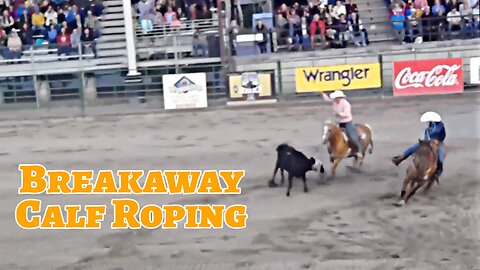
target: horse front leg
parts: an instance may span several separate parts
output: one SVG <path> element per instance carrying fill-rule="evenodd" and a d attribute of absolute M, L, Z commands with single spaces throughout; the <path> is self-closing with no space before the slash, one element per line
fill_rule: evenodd
<path fill-rule="evenodd" d="M 410 178 L 407 176 L 406 176 L 403 182 L 403 183 L 400 195 L 400 201 L 397 203 L 393 205 L 395 205 L 399 207 L 404 206 L 406 204 L 405 200 L 404 196 L 405 198 L 406 191 L 410 183 Z"/>
<path fill-rule="evenodd" d="M 285 177 L 284 176 L 284 169 L 281 168 L 280 170 L 281 174 L 281 181 L 280 185 L 283 186 L 284 184 Z"/>
<path fill-rule="evenodd" d="M 335 177 L 336 175 L 336 169 L 342 159 L 343 158 L 336 158 L 335 160 L 334 158 L 334 163 L 332 167 L 331 172 L 332 177 Z"/>
<path fill-rule="evenodd" d="M 416 191 L 424 185 L 425 181 L 420 181 L 422 182 L 417 182 L 414 188 L 410 192 L 407 197 L 405 201 L 406 204 L 412 196 L 416 193 Z"/>

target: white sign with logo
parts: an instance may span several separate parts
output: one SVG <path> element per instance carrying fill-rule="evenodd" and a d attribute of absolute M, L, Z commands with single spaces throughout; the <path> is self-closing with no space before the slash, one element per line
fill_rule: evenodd
<path fill-rule="evenodd" d="M 471 84 L 480 84 L 480 57 L 472 57 L 474 58 L 470 58 L 470 80 Z"/>
<path fill-rule="evenodd" d="M 207 99 L 207 92 L 206 73 L 189 73 L 187 74 L 170 74 L 162 76 L 163 84 L 164 105 L 165 109 L 176 109 L 199 108 L 204 108 L 208 106 Z"/>

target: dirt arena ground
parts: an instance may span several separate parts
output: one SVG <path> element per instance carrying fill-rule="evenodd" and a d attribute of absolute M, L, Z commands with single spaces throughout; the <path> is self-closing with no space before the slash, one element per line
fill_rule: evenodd
<path fill-rule="evenodd" d="M 351 160 L 342 162 L 333 181 L 320 181 L 318 173 L 308 173 L 309 193 L 304 193 L 300 179 L 295 181 L 291 197 L 285 197 L 286 187 L 268 188 L 266 183 L 272 175 L 275 158 L 275 145 L 288 141 L 308 156 L 320 157 L 329 172 L 330 165 L 324 145 L 320 145 L 323 121 L 332 118 L 330 106 L 321 102 L 290 106 L 284 105 L 265 108 L 115 117 L 0 123 L 0 269 L 103 269 L 107 270 L 180 269 L 296 269 L 459 270 L 480 269 L 480 185 L 479 181 L 480 151 L 479 108 L 480 94 L 466 94 L 431 98 L 364 102 L 354 103 L 353 108 L 356 121 L 372 125 L 375 147 L 373 155 L 368 155 L 362 173 L 348 170 Z M 114 231 L 106 227 L 99 231 L 22 230 L 15 224 L 14 213 L 17 203 L 28 197 L 16 195 L 21 180 L 17 167 L 19 163 L 42 163 L 49 169 L 219 169 L 245 169 L 247 174 L 241 183 L 242 195 L 134 196 L 140 203 L 219 204 L 243 203 L 248 206 L 247 228 L 243 230 L 162 230 Z M 392 205 L 398 198 L 407 162 L 398 167 L 393 166 L 389 159 L 422 136 L 424 125 L 417 120 L 425 110 L 436 110 L 443 115 L 447 128 L 448 154 L 443 178 L 428 194 L 418 193 L 406 208 L 397 208 Z M 44 204 L 108 204 L 113 195 L 82 195 L 74 196 L 42 195 L 30 197 L 42 199 Z M 104 224 L 109 225 L 112 220 L 109 207 Z"/>

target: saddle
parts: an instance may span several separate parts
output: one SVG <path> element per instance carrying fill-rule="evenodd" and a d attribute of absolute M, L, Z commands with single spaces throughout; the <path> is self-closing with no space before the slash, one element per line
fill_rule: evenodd
<path fill-rule="evenodd" d="M 355 144 L 351 141 L 345 128 L 341 127 L 337 125 L 341 131 L 344 138 L 349 147 L 351 148 L 353 154 L 354 153 L 358 151 L 358 150 Z M 359 139 L 360 141 L 360 136 Z"/>

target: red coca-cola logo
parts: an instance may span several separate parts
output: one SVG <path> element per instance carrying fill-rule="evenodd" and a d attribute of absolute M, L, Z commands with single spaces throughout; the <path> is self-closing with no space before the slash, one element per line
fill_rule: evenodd
<path fill-rule="evenodd" d="M 450 58 L 448 59 L 422 60 L 412 61 L 394 62 L 394 78 L 393 83 L 394 95 L 398 96 L 403 95 L 416 95 L 429 94 L 452 93 L 463 92 L 463 81 L 462 58 Z"/>

